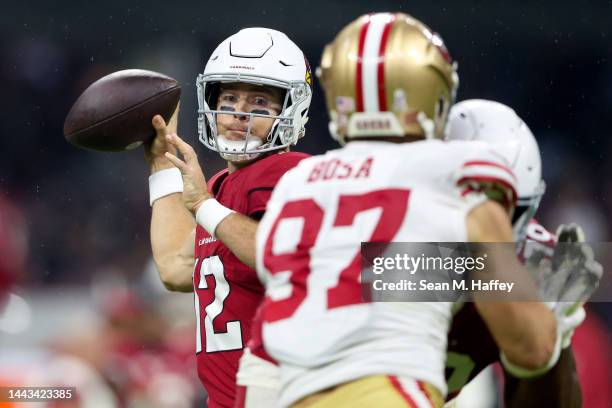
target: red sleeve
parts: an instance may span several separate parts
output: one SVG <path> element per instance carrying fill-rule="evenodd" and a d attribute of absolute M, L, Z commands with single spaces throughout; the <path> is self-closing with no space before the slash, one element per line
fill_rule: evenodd
<path fill-rule="evenodd" d="M 247 200 L 248 204 L 247 211 L 247 216 L 258 218 L 265 210 L 274 188 L 282 176 L 289 170 L 296 166 L 300 161 L 309 156 L 307 154 L 294 152 L 285 153 L 272 155 L 256 163 L 256 171 L 252 173 L 247 193 Z"/>

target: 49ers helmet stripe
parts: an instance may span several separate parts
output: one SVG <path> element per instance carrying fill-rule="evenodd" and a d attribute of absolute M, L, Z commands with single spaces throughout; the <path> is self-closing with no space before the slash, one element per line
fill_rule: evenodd
<path fill-rule="evenodd" d="M 369 15 L 368 17 L 362 26 L 360 30 L 358 48 L 358 52 L 357 65 L 355 86 L 356 96 L 356 111 L 360 112 L 363 111 L 363 98 L 362 75 L 362 62 L 364 54 L 364 48 L 366 35 L 369 27 L 370 21 Z"/>
<path fill-rule="evenodd" d="M 389 33 L 391 27 L 395 18 L 393 14 L 387 13 L 381 13 L 369 16 L 361 28 L 359 42 L 359 53 L 357 63 L 356 88 L 357 104 L 357 111 L 374 112 L 382 111 L 386 110 L 386 99 L 384 81 L 384 54 Z"/>
<path fill-rule="evenodd" d="M 385 25 L 382 36 L 378 56 L 378 73 L 378 93 L 379 111 L 387 111 L 386 95 L 385 82 L 385 74 L 384 76 L 385 69 L 384 58 L 387 42 L 389 35 L 390 30 L 396 17 L 392 15 L 389 21 Z"/>
<path fill-rule="evenodd" d="M 364 52 L 362 62 L 362 74 L 363 82 L 364 110 L 367 112 L 374 112 L 378 111 L 378 83 L 377 76 L 380 45 L 384 28 L 386 24 L 385 18 L 387 14 L 378 14 L 370 17 L 370 23 L 366 35 L 364 47 Z"/>

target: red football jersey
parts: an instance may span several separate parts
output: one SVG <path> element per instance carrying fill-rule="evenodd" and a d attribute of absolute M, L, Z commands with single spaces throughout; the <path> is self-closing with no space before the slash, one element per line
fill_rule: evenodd
<path fill-rule="evenodd" d="M 485 323 L 477 311 L 473 303 L 466 303 L 454 316 L 448 338 L 448 348 L 446 368 L 446 378 L 448 386 L 448 393 L 447 400 L 454 398 L 464 386 L 489 365 L 499 361 L 499 349 Z M 555 235 L 549 232 L 535 220 L 530 221 L 527 231 L 527 241 L 531 241 L 529 248 L 537 247 L 552 256 L 556 242 Z M 529 256 L 525 251 L 525 245 L 520 250 L 518 255 L 521 262 L 525 262 L 525 256 Z"/>
<path fill-rule="evenodd" d="M 236 376 L 239 360 L 243 349 L 250 337 L 253 315 L 263 298 L 264 290 L 259 281 L 255 271 L 242 263 L 238 259 L 223 243 L 210 236 L 203 228 L 197 226 L 195 244 L 195 268 L 193 276 L 197 325 L 196 342 L 197 366 L 199 376 L 209 395 L 209 407 L 232 407 L 234 403 Z M 223 205 L 237 212 L 257 219 L 261 218 L 274 187 L 284 173 L 295 166 L 308 155 L 301 153 L 290 152 L 270 155 L 230 174 L 225 169 L 210 179 L 208 188 L 217 200 Z"/>

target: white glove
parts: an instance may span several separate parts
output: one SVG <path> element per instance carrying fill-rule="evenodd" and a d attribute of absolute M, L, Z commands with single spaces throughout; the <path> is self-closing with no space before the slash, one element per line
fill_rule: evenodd
<path fill-rule="evenodd" d="M 580 227 L 576 224 L 561 224 L 557 230 L 557 237 L 558 243 L 555 249 L 552 262 L 552 266 L 554 270 L 570 270 L 566 272 L 567 278 L 562 290 L 559 295 L 558 300 L 564 302 L 586 302 L 595 291 L 598 286 L 603 274 L 603 269 L 600 263 L 595 260 L 592 248 L 585 242 L 584 233 Z"/>
<path fill-rule="evenodd" d="M 554 311 L 559 323 L 563 337 L 563 349 L 571 345 L 571 338 L 575 329 L 584 321 L 586 314 L 583 307 L 584 304 L 596 290 L 603 275 L 602 265 L 595 260 L 592 248 L 585 241 L 585 235 L 581 227 L 574 223 L 568 225 L 562 224 L 557 228 L 557 244 L 553 255 L 552 264 L 554 275 L 559 274 L 559 278 L 564 280 L 563 285 L 559 285 L 560 289 Z"/>
<path fill-rule="evenodd" d="M 603 273 L 603 268 L 594 258 L 593 250 L 585 241 L 584 231 L 576 223 L 567 225 L 563 224 L 557 228 L 557 242 L 551 259 L 542 251 L 537 249 L 531 252 L 526 264 L 536 280 L 539 290 L 541 299 L 547 303 L 556 315 L 563 341 L 562 345 L 564 349 L 569 346 L 574 330 L 585 320 L 585 312 L 582 306 L 596 290 Z"/>

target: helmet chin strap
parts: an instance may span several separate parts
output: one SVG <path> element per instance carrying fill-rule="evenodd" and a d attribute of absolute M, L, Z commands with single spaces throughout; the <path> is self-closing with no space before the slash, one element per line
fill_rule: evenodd
<path fill-rule="evenodd" d="M 217 142 L 220 155 L 223 159 L 234 162 L 240 162 L 252 160 L 260 156 L 261 153 L 244 153 L 246 144 L 246 151 L 251 151 L 261 146 L 262 142 L 260 139 L 252 135 L 248 135 L 245 140 L 231 140 L 221 134 L 217 135 Z"/>

